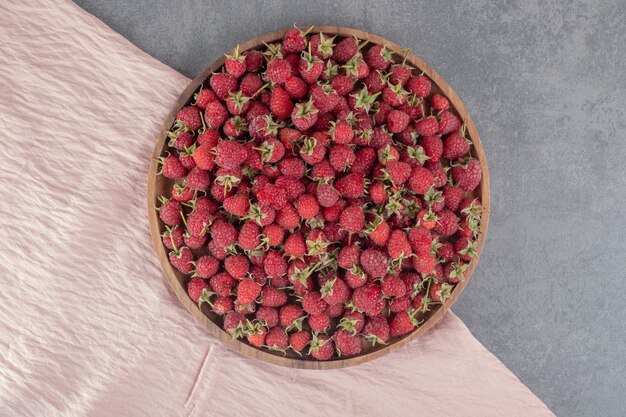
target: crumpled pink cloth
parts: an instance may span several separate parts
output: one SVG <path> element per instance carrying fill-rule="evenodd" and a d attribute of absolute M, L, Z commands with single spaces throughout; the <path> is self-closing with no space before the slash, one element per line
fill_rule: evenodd
<path fill-rule="evenodd" d="M 0 3 L 0 183 L 2 187 L 0 202 L 0 415 L 7 416 L 191 416 L 224 415 L 300 416 L 343 415 L 376 416 L 553 416 L 546 406 L 474 338 L 458 318 L 449 313 L 434 330 L 400 350 L 375 361 L 344 370 L 309 371 L 281 368 L 238 355 L 201 329 L 181 307 L 163 279 L 150 242 L 145 203 L 147 167 L 157 133 L 169 109 L 189 80 L 144 53 L 70 1 L 11 0 Z"/>

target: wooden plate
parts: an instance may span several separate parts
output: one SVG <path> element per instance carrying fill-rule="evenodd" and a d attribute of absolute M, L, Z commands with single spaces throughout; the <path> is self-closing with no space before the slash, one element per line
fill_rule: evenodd
<path fill-rule="evenodd" d="M 180 108 L 191 102 L 194 94 L 212 72 L 219 70 L 224 63 L 224 56 L 218 58 L 192 81 L 182 93 L 167 118 L 157 138 L 154 152 L 148 175 L 147 206 L 152 239 L 159 260 L 167 281 L 182 304 L 188 310 L 198 323 L 223 342 L 243 354 L 274 364 L 288 367 L 310 369 L 331 369 L 352 366 L 380 357 L 401 347 L 415 338 L 423 334 L 435 325 L 458 298 L 470 279 L 482 252 L 488 225 L 490 201 L 488 168 L 482 145 L 474 124 L 460 99 L 442 77 L 417 56 L 408 54 L 407 63 L 426 75 L 432 80 L 432 91 L 446 96 L 451 104 L 451 110 L 460 116 L 466 127 L 466 135 L 474 142 L 470 153 L 480 161 L 483 172 L 481 185 L 471 194 L 480 199 L 483 207 L 481 222 L 481 232 L 476 241 L 478 254 L 472 260 L 466 273 L 466 279 L 455 286 L 449 299 L 445 304 L 434 307 L 424 317 L 424 322 L 412 332 L 403 336 L 390 339 L 388 344 L 365 348 L 360 356 L 344 358 L 338 358 L 328 361 L 319 361 L 302 358 L 290 350 L 284 357 L 282 353 L 260 350 L 249 345 L 243 340 L 234 340 L 219 325 L 220 318 L 211 312 L 205 304 L 201 309 L 189 297 L 186 290 L 187 278 L 172 267 L 168 259 L 168 250 L 163 245 L 160 236 L 165 229 L 154 208 L 158 205 L 158 195 L 169 195 L 173 182 L 161 175 L 157 175 L 158 168 L 155 159 L 163 155 L 166 149 L 167 137 L 166 133 L 171 127 Z M 343 37 L 354 36 L 362 40 L 368 40 L 370 44 L 384 44 L 393 50 L 402 49 L 398 45 L 378 36 L 358 30 L 333 26 L 316 26 L 311 33 L 322 32 L 327 35 Z M 248 41 L 240 46 L 240 52 L 250 49 L 260 49 L 267 43 L 280 41 L 287 30 L 279 30 Z"/>

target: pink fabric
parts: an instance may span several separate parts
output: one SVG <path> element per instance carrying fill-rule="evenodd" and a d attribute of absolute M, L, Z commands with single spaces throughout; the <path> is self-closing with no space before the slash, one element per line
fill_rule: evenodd
<path fill-rule="evenodd" d="M 0 355 L 0 414 L 10 416 L 152 416 L 251 415 L 276 416 L 321 415 L 373 415 L 549 416 L 554 415 L 472 336 L 459 319 L 450 313 L 434 330 L 394 354 L 354 368 L 324 372 L 285 369 L 246 358 L 227 349 L 192 321 L 165 284 L 151 246 L 144 202 L 147 166 L 159 127 L 177 97 L 189 80 L 143 53 L 113 31 L 68 1 L 4 0 L 0 5 L 0 177 L 3 190 L 0 199 Z"/>

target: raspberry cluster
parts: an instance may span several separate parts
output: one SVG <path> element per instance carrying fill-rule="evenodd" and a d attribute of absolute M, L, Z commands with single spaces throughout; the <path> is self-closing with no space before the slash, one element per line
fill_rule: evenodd
<path fill-rule="evenodd" d="M 222 71 L 212 74 L 195 95 L 194 101 L 180 110 L 169 132 L 168 151 L 158 160 L 161 175 L 174 180 L 170 195 L 160 197 L 159 216 L 163 223 L 163 243 L 170 251 L 171 265 L 187 277 L 187 287 L 190 298 L 213 313 L 226 332 L 259 348 L 293 352 L 319 360 L 358 355 L 371 344 L 384 344 L 415 329 L 428 310 L 447 301 L 456 283 L 464 279 L 471 258 L 476 255 L 475 241 L 480 232 L 481 204 L 471 193 L 480 185 L 482 172 L 479 162 L 469 154 L 471 145 L 462 122 L 445 96 L 432 91 L 430 79 L 405 63 L 406 50 L 390 50 L 387 46 L 363 42 L 353 37 L 331 37 L 293 27 L 279 43 L 226 56 Z"/>

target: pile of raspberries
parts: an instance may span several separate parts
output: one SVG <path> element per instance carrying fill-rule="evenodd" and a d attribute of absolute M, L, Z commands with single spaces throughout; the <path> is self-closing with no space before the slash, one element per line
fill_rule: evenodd
<path fill-rule="evenodd" d="M 405 63 L 407 50 L 390 50 L 387 46 L 363 42 L 353 37 L 333 37 L 293 27 L 280 42 L 226 56 L 224 67 L 207 79 L 190 104 L 180 110 L 169 132 L 168 150 L 158 159 L 160 174 L 172 180 L 171 196 L 160 196 L 159 216 L 164 225 L 162 239 L 173 267 L 186 276 L 189 297 L 230 334 L 256 347 L 320 360 L 357 355 L 413 331 L 432 307 L 447 302 L 456 283 L 464 279 L 470 261 L 476 254 L 475 241 L 480 232 L 481 203 L 470 195 L 481 183 L 482 170 L 478 160 L 470 156 L 471 141 L 465 137 L 465 127 L 445 96 L 432 92 L 430 79 Z"/>

